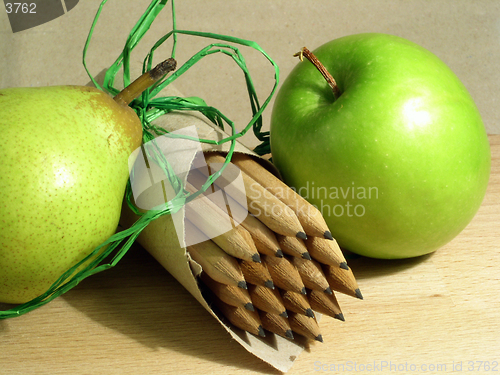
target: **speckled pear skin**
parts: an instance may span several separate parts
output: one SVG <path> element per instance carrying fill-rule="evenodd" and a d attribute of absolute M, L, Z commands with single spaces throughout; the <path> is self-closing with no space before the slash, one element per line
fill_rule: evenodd
<path fill-rule="evenodd" d="M 24 303 L 43 293 L 58 279 L 60 275 L 83 258 L 115 232 L 120 216 L 122 200 L 129 175 L 128 168 L 128 159 L 133 150 L 140 146 L 142 138 L 142 126 L 134 111 L 128 107 L 118 105 L 109 95 L 95 88 L 79 86 L 53 86 L 34 88 L 13 88 L 0 90 L 0 220 L 0 303 Z"/>

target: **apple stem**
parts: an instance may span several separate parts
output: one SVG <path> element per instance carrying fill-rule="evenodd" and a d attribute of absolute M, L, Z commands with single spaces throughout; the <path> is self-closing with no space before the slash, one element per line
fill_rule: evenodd
<path fill-rule="evenodd" d="M 304 57 L 312 63 L 318 70 L 323 76 L 332 90 L 335 100 L 339 98 L 341 94 L 340 90 L 334 78 L 328 71 L 324 65 L 320 62 L 314 54 L 305 47 L 303 47 L 302 50 L 293 55 L 294 57 L 298 57 L 302 62 Z"/>
<path fill-rule="evenodd" d="M 160 63 L 155 67 L 149 71 L 144 73 L 114 97 L 114 100 L 121 105 L 127 106 L 144 91 L 162 78 L 167 73 L 176 69 L 176 60 L 172 58 L 168 58 L 168 59 Z"/>

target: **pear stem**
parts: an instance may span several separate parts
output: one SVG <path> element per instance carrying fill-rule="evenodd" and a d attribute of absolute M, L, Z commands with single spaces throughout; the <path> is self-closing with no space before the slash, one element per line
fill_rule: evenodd
<path fill-rule="evenodd" d="M 144 73 L 114 97 L 114 99 L 119 105 L 127 106 L 144 91 L 162 78 L 167 73 L 176 69 L 176 59 L 170 58 L 165 60 L 149 71 Z"/>
<path fill-rule="evenodd" d="M 320 62 L 314 54 L 305 47 L 303 47 L 302 50 L 293 55 L 294 57 L 298 57 L 302 62 L 304 57 L 312 63 L 318 70 L 323 76 L 332 90 L 335 100 L 339 98 L 341 94 L 340 90 L 334 78 L 328 71 L 324 65 Z"/>

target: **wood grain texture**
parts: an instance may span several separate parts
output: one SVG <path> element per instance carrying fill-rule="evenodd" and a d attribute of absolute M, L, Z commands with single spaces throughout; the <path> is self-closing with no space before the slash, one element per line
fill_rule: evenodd
<path fill-rule="evenodd" d="M 500 328 L 500 277 L 497 267 L 500 262 L 500 136 L 489 136 L 492 147 L 492 174 L 486 198 L 472 223 L 454 240 L 433 254 L 416 259 L 391 261 L 373 260 L 360 257 L 348 260 L 365 298 L 360 300 L 337 293 L 346 322 L 324 316 L 319 323 L 325 343 L 315 343 L 298 357 L 289 374 L 337 373 L 333 371 L 321 371 L 344 365 L 342 374 L 359 373 L 360 366 L 390 364 L 397 366 L 416 366 L 417 371 L 399 371 L 391 373 L 420 373 L 434 365 L 436 369 L 425 374 L 466 373 L 471 361 L 500 361 L 500 341 L 498 335 Z M 145 251 L 136 247 L 114 268 L 85 280 L 74 289 L 43 307 L 23 316 L 0 322 L 0 374 L 197 374 L 201 373 L 252 374 L 279 374 L 276 370 L 254 357 L 233 341 L 218 323 Z M 453 371 L 453 364 L 462 361 L 462 371 Z M 355 362 L 359 371 L 347 371 Z"/>

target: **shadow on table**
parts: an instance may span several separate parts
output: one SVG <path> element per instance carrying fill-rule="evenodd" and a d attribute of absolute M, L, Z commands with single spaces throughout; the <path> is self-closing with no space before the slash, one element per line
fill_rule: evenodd
<path fill-rule="evenodd" d="M 0 321 L 0 334 L 1 334 L 8 331 L 8 326 L 5 321 L 1 320 Z"/>
<path fill-rule="evenodd" d="M 412 258 L 404 259 L 375 259 L 357 255 L 346 251 L 345 254 L 348 264 L 352 268 L 357 280 L 360 280 L 385 276 L 401 272 L 416 266 L 426 261 L 432 257 L 434 253 Z"/>
<path fill-rule="evenodd" d="M 229 335 L 220 325 L 195 299 L 142 248 L 132 247 L 118 265 L 111 269 L 86 279 L 68 293 L 61 296 L 72 306 L 85 314 L 97 323 L 126 335 L 144 345 L 153 349 L 163 347 L 196 357 L 213 361 L 226 365 L 239 367 L 262 373 L 277 374 L 281 373 L 255 357 L 231 339 Z"/>

